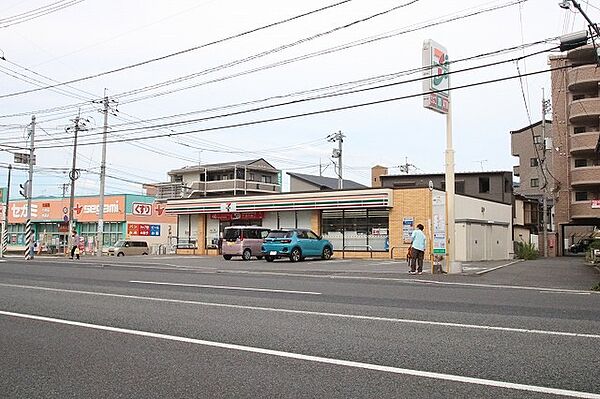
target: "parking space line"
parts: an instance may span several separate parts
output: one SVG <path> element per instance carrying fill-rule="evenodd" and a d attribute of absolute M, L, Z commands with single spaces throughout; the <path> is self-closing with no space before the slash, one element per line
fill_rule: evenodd
<path fill-rule="evenodd" d="M 131 329 L 121 328 L 69 320 L 48 317 L 4 311 L 0 311 L 0 315 L 65 325 L 96 330 L 171 341 L 244 352 L 317 363 L 397 374 L 462 383 L 516 390 L 541 393 L 571 397 L 600 399 L 600 394 L 540 386 L 515 383 L 456 375 L 382 365 L 296 353 L 256 347 L 191 338 Z"/>
<path fill-rule="evenodd" d="M 128 283 L 144 284 L 151 285 L 172 286 L 185 287 L 204 288 L 215 289 L 234 290 L 249 291 L 265 292 L 282 293 L 295 294 L 318 295 L 322 295 L 322 293 L 316 292 L 302 291 L 286 290 L 274 289 L 258 288 L 244 287 L 226 286 L 208 285 L 196 284 L 174 283 L 163 282 L 141 281 L 132 280 Z"/>

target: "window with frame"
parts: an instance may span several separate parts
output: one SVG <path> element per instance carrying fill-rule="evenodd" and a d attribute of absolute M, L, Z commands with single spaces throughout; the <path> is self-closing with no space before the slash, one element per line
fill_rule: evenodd
<path fill-rule="evenodd" d="M 573 128 L 573 133 L 576 134 L 585 133 L 586 131 L 586 127 L 584 126 L 578 126 Z"/>
<path fill-rule="evenodd" d="M 588 165 L 587 159 L 575 159 L 574 162 L 574 167 L 576 168 L 589 166 Z"/>
<path fill-rule="evenodd" d="M 535 188 L 535 187 L 539 187 L 539 179 L 537 178 L 534 178 L 530 179 L 530 187 Z"/>
<path fill-rule="evenodd" d="M 530 166 L 533 167 L 537 167 L 539 165 L 538 158 L 530 158 Z"/>
<path fill-rule="evenodd" d="M 490 191 L 490 181 L 489 177 L 479 177 L 479 193 L 489 193 Z"/>
<path fill-rule="evenodd" d="M 536 144 L 541 144 L 541 136 L 539 135 L 534 135 L 533 138 L 533 143 Z"/>
<path fill-rule="evenodd" d="M 575 194 L 575 201 L 587 201 L 588 199 L 588 192 L 580 191 L 576 191 Z"/>
<path fill-rule="evenodd" d="M 368 250 L 369 246 L 374 251 L 387 251 L 389 246 L 389 211 L 386 209 L 361 209 L 359 210 L 326 210 L 322 212 L 322 229 L 323 237 L 329 240 L 332 244 L 334 248 L 340 250 L 346 247 L 346 250 L 363 251 Z"/>
<path fill-rule="evenodd" d="M 456 181 L 455 184 L 455 192 L 457 193 L 464 194 L 465 192 L 465 182 L 463 181 Z"/>
<path fill-rule="evenodd" d="M 272 177 L 267 175 L 261 175 L 261 182 L 266 183 L 272 183 Z"/>

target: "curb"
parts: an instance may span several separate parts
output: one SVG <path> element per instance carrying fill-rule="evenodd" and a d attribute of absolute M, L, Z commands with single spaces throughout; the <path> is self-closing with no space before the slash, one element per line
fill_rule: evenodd
<path fill-rule="evenodd" d="M 493 271 L 512 265 L 517 263 L 524 262 L 523 258 L 518 260 L 502 265 L 492 268 L 481 271 L 475 273 L 475 275 L 482 275 L 487 273 Z"/>

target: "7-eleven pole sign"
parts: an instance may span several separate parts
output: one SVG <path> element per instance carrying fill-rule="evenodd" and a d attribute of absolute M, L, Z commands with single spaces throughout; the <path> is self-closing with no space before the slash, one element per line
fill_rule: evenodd
<path fill-rule="evenodd" d="M 423 87 L 423 103 L 424 107 L 440 113 L 447 114 L 449 106 L 449 60 L 446 48 L 432 40 L 424 40 L 422 54 L 424 74 Z"/>

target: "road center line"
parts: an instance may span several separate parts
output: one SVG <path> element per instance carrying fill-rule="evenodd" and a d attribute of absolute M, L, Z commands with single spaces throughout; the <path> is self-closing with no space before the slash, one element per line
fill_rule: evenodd
<path fill-rule="evenodd" d="M 524 391 L 581 398 L 600 399 L 600 395 L 592 393 L 539 386 L 514 383 L 448 374 L 388 366 L 316 356 L 234 344 L 196 339 L 192 338 L 113 327 L 34 315 L 0 311 L 0 315 L 40 321 L 111 332 L 192 344 L 231 350 L 247 352 L 318 363 L 384 372 L 403 375 L 407 375 L 441 380 Z"/>
<path fill-rule="evenodd" d="M 253 306 L 218 303 L 162 298 L 140 296 L 76 290 L 72 290 L 44 287 L 19 285 L 0 283 L 0 286 L 54 292 L 59 292 L 86 295 L 90 295 L 110 297 L 170 303 L 203 306 L 271 312 L 293 314 L 309 315 L 323 317 L 331 317 L 356 320 L 365 320 L 383 322 L 400 323 L 470 329 L 497 331 L 515 333 L 535 334 L 579 338 L 583 338 L 600 339 L 600 335 L 596 334 L 591 334 L 567 332 L 495 326 L 467 324 L 408 319 L 393 318 L 374 316 L 332 313 L 290 309 Z"/>
<path fill-rule="evenodd" d="M 197 284 L 175 283 L 162 282 L 142 281 L 131 280 L 129 283 L 141 284 L 154 285 L 173 286 L 186 287 L 205 288 L 216 289 L 235 290 L 248 291 L 267 292 L 280 293 L 299 294 L 314 295 L 322 295 L 322 293 L 316 292 L 301 291 L 287 290 L 271 289 L 261 288 L 241 287 L 229 286 L 205 285 Z"/>

